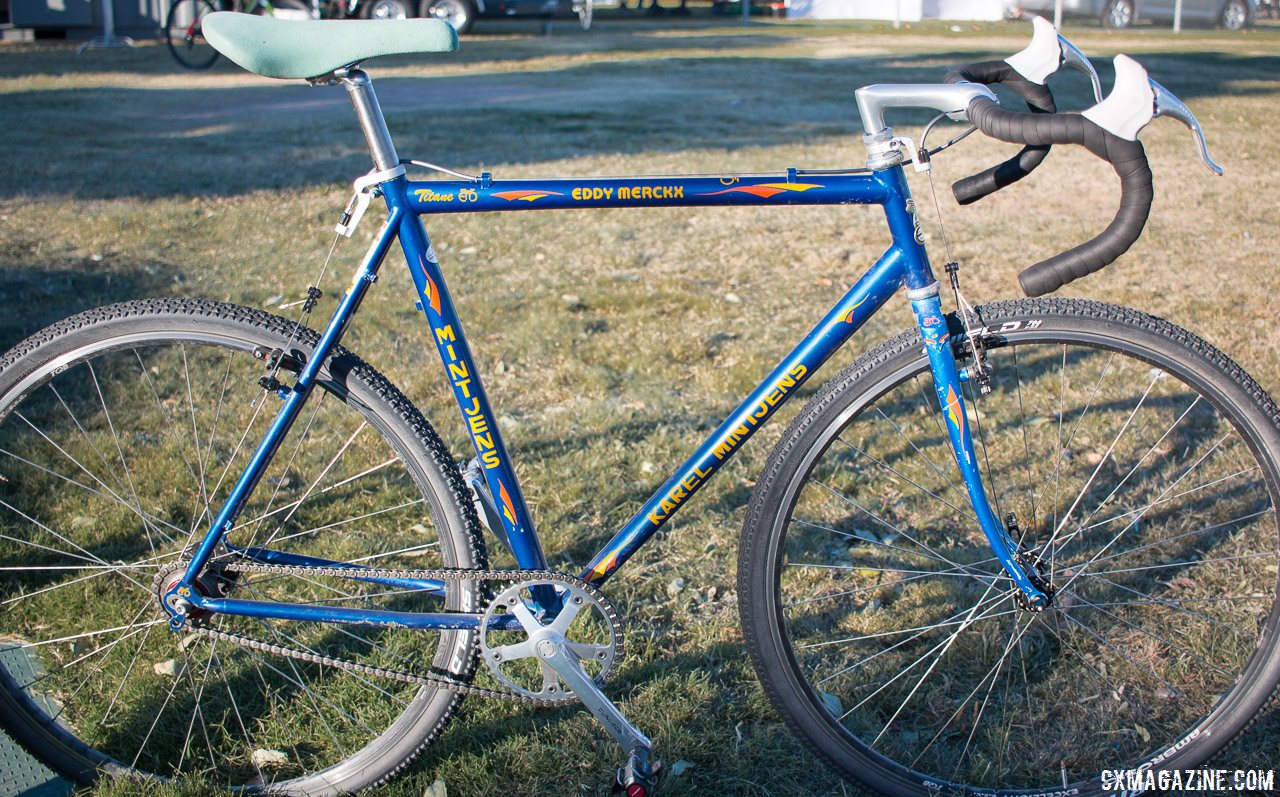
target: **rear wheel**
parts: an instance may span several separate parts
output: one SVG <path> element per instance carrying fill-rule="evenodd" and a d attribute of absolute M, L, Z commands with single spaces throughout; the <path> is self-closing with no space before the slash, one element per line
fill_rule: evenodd
<path fill-rule="evenodd" d="M 466 681 L 473 672 L 475 634 L 345 626 L 216 615 L 201 618 L 208 628 L 255 639 L 266 647 L 246 648 L 223 637 L 171 632 L 159 600 L 237 478 L 280 402 L 258 384 L 265 368 L 258 355 L 278 349 L 305 363 L 317 338 L 305 328 L 292 343 L 293 322 L 245 308 L 196 300 L 155 300 L 119 304 L 75 316 L 32 336 L 0 360 L 0 724 L 50 767 L 81 783 L 107 775 L 158 780 L 195 775 L 221 789 L 258 788 L 292 794 L 345 794 L 389 778 L 438 734 L 459 703 L 459 695 L 290 658 L 272 651 L 272 645 L 388 669 L 444 672 Z M 228 537 L 229 544 L 386 568 L 477 567 L 485 561 L 458 470 L 427 423 L 394 386 L 352 354 L 340 348 L 322 368 L 318 384 Z M 395 586 L 306 574 L 234 573 L 235 547 L 222 551 L 196 589 L 235 598 L 402 611 L 479 610 L 479 588 L 453 582 L 438 596 Z"/>
<path fill-rule="evenodd" d="M 441 20 L 452 26 L 458 34 L 465 34 L 471 29 L 474 23 L 476 14 L 476 7 L 468 0 L 425 0 L 422 6 L 422 17 L 433 17 Z"/>
<path fill-rule="evenodd" d="M 219 54 L 204 38 L 202 32 L 202 22 L 207 15 L 221 9 L 220 5 L 208 0 L 175 0 L 170 7 L 166 18 L 165 31 L 166 44 L 171 54 L 180 65 L 190 69 L 208 69 L 218 59 Z"/>
<path fill-rule="evenodd" d="M 1135 9 L 1132 0 L 1108 0 L 1104 8 L 1101 18 L 1104 27 L 1117 30 L 1128 28 L 1134 23 Z"/>
<path fill-rule="evenodd" d="M 1272 696 L 1280 679 L 1280 605 L 1277 600 L 1280 409 L 1228 358 L 1188 333 L 1148 315 L 1096 303 L 1040 299 L 979 308 L 994 375 L 989 396 L 967 389 L 966 407 L 986 488 L 1000 517 L 1055 590 L 1051 607 L 1037 614 L 1023 609 L 976 523 L 957 471 L 918 333 L 903 334 L 863 356 L 822 390 L 782 437 L 748 506 L 739 561 L 740 612 L 751 655 L 765 690 L 786 722 L 841 771 L 888 794 L 935 795 L 939 793 L 1107 794 L 1101 773 L 1116 769 L 1197 767 L 1241 733 Z M 964 336 L 952 317 L 952 336 Z"/>

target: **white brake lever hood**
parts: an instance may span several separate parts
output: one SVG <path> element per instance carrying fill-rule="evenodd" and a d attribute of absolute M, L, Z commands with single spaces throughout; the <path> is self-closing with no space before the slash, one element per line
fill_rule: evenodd
<path fill-rule="evenodd" d="M 1048 76 L 1057 71 L 1063 61 L 1057 31 L 1049 21 L 1039 16 L 1032 16 L 1033 36 L 1029 45 L 1020 52 L 1005 59 L 1006 63 L 1026 79 L 1034 83 L 1043 85 Z"/>
<path fill-rule="evenodd" d="M 1112 91 L 1106 98 L 1081 114 L 1102 128 L 1121 138 L 1132 141 L 1136 140 L 1138 132 L 1155 117 L 1155 96 L 1146 70 L 1135 60 L 1121 53 L 1114 58 L 1115 79 Z"/>
<path fill-rule="evenodd" d="M 1031 42 L 1024 50 L 1004 60 L 1008 65 L 1029 81 L 1041 85 L 1062 66 L 1070 66 L 1086 74 L 1090 79 L 1096 101 L 1102 100 L 1100 81 L 1090 62 L 1077 47 L 1064 37 L 1060 35 L 1049 21 L 1039 16 L 1032 16 L 1033 34 Z"/>

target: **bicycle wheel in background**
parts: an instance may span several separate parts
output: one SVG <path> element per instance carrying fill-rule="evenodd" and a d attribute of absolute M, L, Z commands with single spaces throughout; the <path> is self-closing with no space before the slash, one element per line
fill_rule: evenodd
<path fill-rule="evenodd" d="M 889 794 L 933 795 L 961 785 L 1003 794 L 1103 794 L 1102 772 L 1148 764 L 1162 768 L 1196 767 L 1237 737 L 1273 696 L 1280 676 L 1277 499 L 1280 411 L 1254 382 L 1224 355 L 1184 330 L 1134 311 L 1076 300 L 1002 302 L 979 310 L 994 373 L 991 394 L 965 397 L 981 470 L 994 506 L 1056 590 L 1049 610 L 1023 611 L 976 523 L 956 470 L 919 335 L 907 332 L 863 356 L 826 386 L 787 431 L 768 463 L 749 506 L 739 560 L 740 611 L 751 654 L 764 688 L 787 723 L 844 773 Z M 964 333 L 952 317 L 953 338 Z"/>
<path fill-rule="evenodd" d="M 170 633 L 159 599 L 221 504 L 281 402 L 260 386 L 266 351 L 287 350 L 295 365 L 308 357 L 317 335 L 306 330 L 290 345 L 293 322 L 245 308 L 205 301 L 172 299 L 131 302 L 83 313 L 34 335 L 0 360 L 0 722 L 41 760 L 81 783 L 103 774 L 168 778 L 197 773 L 215 786 L 313 794 L 348 793 L 390 777 L 438 734 L 459 703 L 457 694 L 358 674 L 192 633 Z M 230 542 L 382 568 L 483 567 L 483 548 L 458 470 L 427 423 L 395 387 L 351 353 L 339 349 L 322 370 L 320 381 L 229 536 Z M 474 669 L 473 632 L 428 632 L 215 616 L 201 618 L 210 628 L 320 655 L 397 670 L 444 672 L 466 681 Z M 295 574 L 237 573 L 224 567 L 236 557 L 222 550 L 198 587 L 213 595 L 402 611 L 477 610 L 479 589 L 451 582 L 443 599 L 382 584 Z"/>
<path fill-rule="evenodd" d="M 202 25 L 204 17 L 222 9 L 221 3 L 210 0 L 174 0 L 167 14 L 165 28 L 165 39 L 169 50 L 177 62 L 188 69 L 208 69 L 218 59 L 219 53 L 203 38 Z"/>
<path fill-rule="evenodd" d="M 319 8 L 314 8 L 308 3 L 301 0 L 259 0 L 249 12 L 255 15 L 268 16 L 280 19 L 293 20 L 310 20 L 319 18 Z"/>

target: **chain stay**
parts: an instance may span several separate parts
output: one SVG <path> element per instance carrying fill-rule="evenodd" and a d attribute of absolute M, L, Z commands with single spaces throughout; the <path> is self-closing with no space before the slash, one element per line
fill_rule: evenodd
<path fill-rule="evenodd" d="M 506 583 L 549 581 L 572 585 L 587 592 L 605 608 L 611 627 L 611 632 L 617 651 L 615 662 L 623 656 L 623 637 L 621 623 L 616 610 L 600 591 L 576 577 L 553 571 L 525 570 L 481 570 L 458 568 L 399 570 L 394 569 L 321 567 L 256 563 L 223 560 L 211 563 L 217 570 L 226 572 L 321 576 L 344 578 L 384 578 L 453 581 L 502 582 Z M 260 640 L 211 627 L 203 617 L 188 624 L 189 630 L 196 635 L 254 650 L 354 673 L 447 690 L 458 694 L 542 706 L 560 706 L 564 701 L 541 699 L 505 690 L 477 686 L 448 676 L 432 673 L 415 673 L 366 665 Z M 601 672 L 600 679 L 611 673 Z"/>

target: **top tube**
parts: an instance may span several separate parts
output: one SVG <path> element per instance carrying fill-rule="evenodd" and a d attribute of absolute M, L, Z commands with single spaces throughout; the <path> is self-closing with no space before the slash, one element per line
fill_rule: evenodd
<path fill-rule="evenodd" d="M 405 191 L 410 211 L 419 214 L 457 213 L 495 211 L 643 207 L 740 206 L 863 204 L 884 205 L 897 190 L 885 172 L 850 174 L 806 175 L 793 170 L 778 176 L 750 176 L 696 177 L 668 176 L 491 180 L 486 174 L 478 180 L 409 181 Z"/>

